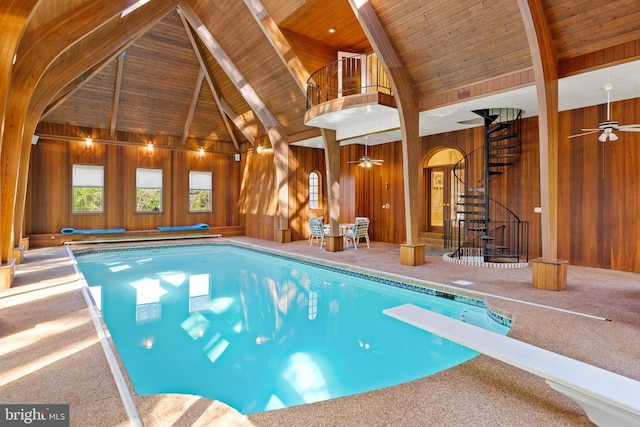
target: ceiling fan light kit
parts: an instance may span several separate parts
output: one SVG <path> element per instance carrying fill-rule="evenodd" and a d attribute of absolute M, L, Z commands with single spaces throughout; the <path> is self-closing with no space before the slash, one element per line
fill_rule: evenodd
<path fill-rule="evenodd" d="M 610 97 L 610 93 L 613 87 L 609 82 L 604 88 L 607 93 L 607 118 L 605 122 L 600 122 L 597 128 L 589 129 L 582 129 L 582 133 L 568 136 L 571 138 L 578 137 L 600 132 L 602 133 L 598 136 L 598 140 L 603 143 L 608 140 L 613 142 L 620 138 L 613 131 L 623 131 L 640 132 L 640 124 L 621 125 L 616 121 L 612 121 L 610 117 L 611 106 Z"/>
<path fill-rule="evenodd" d="M 367 137 L 365 137 L 365 154 L 359 160 L 353 161 L 349 161 L 346 163 L 358 163 L 358 166 L 365 168 L 369 168 L 373 166 L 374 165 L 380 165 L 385 161 L 381 159 L 371 159 L 368 155 L 368 145 L 367 140 L 366 142 Z"/>

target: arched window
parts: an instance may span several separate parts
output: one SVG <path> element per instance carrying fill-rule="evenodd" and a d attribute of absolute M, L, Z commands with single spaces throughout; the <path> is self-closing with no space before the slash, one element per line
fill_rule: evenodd
<path fill-rule="evenodd" d="M 321 209 L 321 179 L 319 173 L 313 170 L 309 175 L 309 209 Z"/>

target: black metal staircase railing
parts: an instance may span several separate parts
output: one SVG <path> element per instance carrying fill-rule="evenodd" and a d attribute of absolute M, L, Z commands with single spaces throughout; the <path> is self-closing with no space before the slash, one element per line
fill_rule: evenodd
<path fill-rule="evenodd" d="M 508 108 L 477 110 L 473 112 L 484 118 L 484 145 L 461 159 L 454 167 L 454 175 L 460 185 L 454 186 L 456 204 L 455 208 L 456 218 L 445 223 L 445 248 L 454 251 L 453 256 L 470 261 L 485 262 L 515 262 L 528 261 L 528 222 L 520 220 L 516 214 L 502 204 L 490 197 L 491 183 L 492 178 L 502 175 L 507 169 L 518 161 L 520 154 L 521 110 Z"/>
<path fill-rule="evenodd" d="M 391 83 L 375 53 L 364 53 L 340 59 L 325 66 L 314 72 L 307 81 L 307 110 L 322 103 L 344 96 L 373 92 L 380 92 L 392 95 Z"/>

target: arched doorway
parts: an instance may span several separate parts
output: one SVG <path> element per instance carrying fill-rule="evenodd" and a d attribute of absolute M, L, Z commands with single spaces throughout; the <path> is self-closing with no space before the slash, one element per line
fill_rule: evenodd
<path fill-rule="evenodd" d="M 444 148 L 435 152 L 428 158 L 424 167 L 425 175 L 424 179 L 426 192 L 425 196 L 426 216 L 425 214 L 426 230 L 430 232 L 443 233 L 444 229 L 445 221 L 449 219 L 455 219 L 455 211 L 454 188 L 456 184 L 456 180 L 453 173 L 453 168 L 458 161 L 462 159 L 462 153 L 456 149 L 450 148 Z"/>

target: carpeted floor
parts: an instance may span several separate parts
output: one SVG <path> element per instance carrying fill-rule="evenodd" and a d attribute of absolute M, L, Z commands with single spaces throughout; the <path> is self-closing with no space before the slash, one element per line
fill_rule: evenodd
<path fill-rule="evenodd" d="M 420 380 L 368 393 L 285 409 L 244 416 L 218 402 L 194 396 L 176 395 L 132 396 L 142 423 L 148 426 L 244 426 L 397 426 L 592 426 L 580 408 L 572 401 L 549 388 L 542 379 L 485 356 L 480 356 L 457 367 Z M 370 249 L 350 247 L 341 252 L 329 253 L 303 241 L 284 244 L 242 237 L 231 239 L 279 250 L 392 273 L 488 294 L 487 301 L 494 307 L 512 313 L 513 323 L 511 337 L 640 381 L 640 274 L 569 266 L 567 289 L 559 292 L 536 290 L 531 285 L 532 267 L 517 269 L 475 268 L 444 262 L 440 253 L 426 253 L 426 264 L 416 267 L 400 266 L 398 246 L 373 242 Z M 0 403 L 69 404 L 71 426 L 124 426 L 130 423 L 102 347 L 109 339 L 98 337 L 66 247 L 27 250 L 23 264 L 17 266 L 14 287 L 0 291 Z"/>

